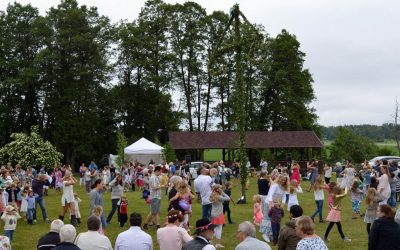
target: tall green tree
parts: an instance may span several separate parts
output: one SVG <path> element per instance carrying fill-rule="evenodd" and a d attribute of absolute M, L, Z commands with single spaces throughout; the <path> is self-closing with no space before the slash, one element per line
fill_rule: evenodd
<path fill-rule="evenodd" d="M 47 17 L 49 25 L 52 31 L 50 43 L 48 43 L 45 53 L 45 65 L 48 83 L 47 89 L 48 93 L 46 104 L 47 114 L 45 128 L 47 134 L 64 154 L 66 162 L 74 164 L 78 158 L 91 158 L 102 149 L 103 153 L 112 152 L 115 145 L 113 126 L 113 114 L 106 102 L 107 98 L 107 90 L 105 90 L 108 80 L 109 64 L 110 32 L 111 28 L 108 18 L 99 15 L 95 7 L 88 8 L 84 5 L 79 6 L 76 0 L 64 0 L 56 7 L 49 10 Z M 104 148 L 106 144 L 108 148 Z"/>
<path fill-rule="evenodd" d="M 300 45 L 295 36 L 289 33 L 284 29 L 280 34 L 270 42 L 269 47 L 265 56 L 266 60 L 262 67 L 264 79 L 261 86 L 262 99 L 261 101 L 260 118 L 262 121 L 260 129 L 271 130 L 312 130 L 318 129 L 316 122 L 317 116 L 314 109 L 309 105 L 315 98 L 312 84 L 313 80 L 309 70 L 304 68 L 304 63 L 305 53 L 300 50 Z"/>

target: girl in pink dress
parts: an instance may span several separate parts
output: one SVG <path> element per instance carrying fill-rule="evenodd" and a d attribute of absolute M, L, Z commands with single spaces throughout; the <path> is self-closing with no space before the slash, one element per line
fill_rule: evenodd
<path fill-rule="evenodd" d="M 260 226 L 261 223 L 263 218 L 262 208 L 261 201 L 262 203 L 260 195 L 254 195 L 253 198 L 254 205 L 253 209 L 254 213 L 254 224 L 258 226 Z"/>
<path fill-rule="evenodd" d="M 296 163 L 293 163 L 291 170 L 292 168 L 292 176 L 291 174 L 290 180 L 296 180 L 298 186 L 300 186 L 300 171 L 299 173 L 300 168 L 299 164 L 295 162 Z"/>

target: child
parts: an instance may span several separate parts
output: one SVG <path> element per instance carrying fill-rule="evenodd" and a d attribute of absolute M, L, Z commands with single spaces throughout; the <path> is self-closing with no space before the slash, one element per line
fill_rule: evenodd
<path fill-rule="evenodd" d="M 366 161 L 364 163 L 362 176 L 364 179 L 364 193 L 367 193 L 368 188 L 369 189 L 371 182 L 371 168 L 370 164 Z"/>
<path fill-rule="evenodd" d="M 345 191 L 342 195 L 342 189 L 337 186 L 333 188 L 333 206 L 329 213 L 327 217 L 327 222 L 328 220 L 329 224 L 326 230 L 324 238 L 325 241 L 329 241 L 328 238 L 329 233 L 335 223 L 336 223 L 339 232 L 343 241 L 345 242 L 349 242 L 352 240 L 344 236 L 342 229 L 341 222 L 341 210 L 342 204 L 341 206 L 341 201 L 347 194 L 347 188 L 345 188 Z"/>
<path fill-rule="evenodd" d="M 128 215 L 127 217 L 128 211 L 128 201 L 125 195 L 121 195 L 121 197 L 117 204 L 118 208 L 118 220 L 120 227 L 123 227 L 127 221 L 128 219 Z"/>
<path fill-rule="evenodd" d="M 63 177 L 62 172 L 59 168 L 55 169 L 55 174 L 56 182 L 55 187 L 56 193 L 62 192 L 61 191 L 61 190 L 63 186 Z"/>
<path fill-rule="evenodd" d="M 356 219 L 357 214 L 361 216 L 362 217 L 360 214 L 360 205 L 363 198 L 363 192 L 360 188 L 359 190 L 359 185 L 358 181 L 354 181 L 351 189 L 351 193 L 352 209 L 352 219 Z"/>
<path fill-rule="evenodd" d="M 330 182 L 327 186 L 326 184 L 326 188 L 328 195 L 328 214 L 331 209 L 332 209 L 333 205 L 333 188 L 337 186 L 335 182 Z"/>
<path fill-rule="evenodd" d="M 291 169 L 292 173 L 291 177 L 290 175 L 290 180 L 296 180 L 298 186 L 300 186 L 300 167 L 298 163 L 296 162 L 295 161 L 292 165 Z"/>
<path fill-rule="evenodd" d="M 25 222 L 26 220 L 28 209 L 28 203 L 26 199 L 28 194 L 29 193 L 25 190 L 22 190 L 21 193 L 21 204 L 20 211 L 23 215 Z"/>
<path fill-rule="evenodd" d="M 103 211 L 103 210 L 102 206 L 98 205 L 97 205 L 93 208 L 92 213 L 92 214 L 98 217 L 101 222 L 101 218 Z M 100 225 L 101 224 L 98 232 L 103 235 L 104 235 L 104 229 L 102 224 L 100 221 Z"/>
<path fill-rule="evenodd" d="M 183 209 L 184 213 L 183 226 L 184 228 L 188 229 L 188 226 L 189 216 L 191 213 L 191 199 L 195 198 L 195 197 L 191 192 L 190 187 L 187 182 L 186 180 L 181 180 L 178 184 L 177 190 L 177 194 L 172 198 L 171 197 L 170 201 L 175 201 L 173 200 L 179 199 L 179 206 Z"/>
<path fill-rule="evenodd" d="M 261 199 L 260 195 L 254 195 L 253 198 L 254 205 L 253 209 L 254 217 L 254 224 L 258 226 L 260 226 L 261 223 L 263 218 L 262 210 Z"/>
<path fill-rule="evenodd" d="M 1 218 L 4 222 L 4 229 L 5 233 L 3 234 L 9 238 L 10 242 L 12 241 L 14 232 L 16 228 L 17 222 L 17 220 L 21 218 L 21 217 L 18 213 L 13 205 L 9 205 L 6 207 L 6 211 L 1 217 Z"/>
<path fill-rule="evenodd" d="M 13 183 L 12 182 L 11 186 L 6 188 L 6 192 L 8 193 L 8 204 L 16 206 L 17 204 L 17 198 L 19 191 L 20 193 L 20 188 L 15 185 L 17 184 Z"/>
<path fill-rule="evenodd" d="M 77 222 L 79 225 L 81 222 L 81 216 L 79 208 L 79 203 L 83 200 L 81 200 L 76 192 L 74 194 L 74 200 L 75 210 Z"/>
<path fill-rule="evenodd" d="M 86 191 L 88 193 L 90 193 L 91 181 L 91 173 L 89 169 L 90 168 L 85 167 L 85 172 L 84 176 Z"/>
<path fill-rule="evenodd" d="M 314 185 L 314 196 L 317 209 L 310 218 L 314 221 L 314 217 L 318 214 L 319 214 L 319 222 L 322 223 L 324 222 L 322 218 L 323 205 L 324 199 L 324 191 L 322 190 L 326 187 L 323 185 L 323 181 L 322 177 L 318 177 Z"/>
<path fill-rule="evenodd" d="M 278 238 L 280 229 L 280 224 L 281 220 L 284 215 L 284 211 L 282 207 L 281 209 L 281 203 L 280 199 L 276 198 L 274 198 L 273 201 L 273 207 L 269 210 L 268 215 L 271 219 L 271 224 L 273 236 L 273 245 L 275 246 L 277 243 Z"/>
<path fill-rule="evenodd" d="M 124 180 L 124 190 L 122 191 L 127 192 L 129 191 L 130 185 L 133 181 L 130 175 L 129 176 L 129 171 L 125 171 Z M 132 190 L 135 191 L 134 186 L 132 186 Z"/>
<path fill-rule="evenodd" d="M 377 213 L 378 203 L 383 199 L 380 195 L 375 188 L 370 187 L 367 192 L 365 202 L 366 206 L 366 210 L 364 220 L 365 223 L 367 223 L 367 232 L 369 235 L 371 227 L 371 226 L 373 222 L 377 219 Z"/>
<path fill-rule="evenodd" d="M 228 180 L 225 184 L 225 188 L 224 193 L 228 195 L 230 197 L 230 201 L 224 201 L 223 206 L 223 213 L 225 214 L 226 211 L 228 219 L 229 224 L 233 224 L 236 223 L 232 221 L 231 216 L 231 211 L 229 205 L 231 200 L 233 204 L 235 204 L 232 198 L 231 199 L 231 195 L 232 183 L 229 181 Z"/>
<path fill-rule="evenodd" d="M 223 206 L 223 202 L 226 201 L 230 200 L 230 197 L 223 192 L 222 187 L 221 185 L 217 184 L 215 184 L 212 188 L 212 193 L 209 199 L 212 204 L 211 216 L 212 220 L 212 224 L 217 225 L 215 229 L 216 244 L 215 247 L 217 248 L 221 248 L 225 247 L 221 244 L 222 232 L 222 227 L 225 221 L 224 222 Z"/>
<path fill-rule="evenodd" d="M 27 197 L 25 198 L 28 204 L 27 211 L 28 209 L 28 224 L 32 225 L 33 223 L 33 216 L 35 209 L 35 201 L 37 196 L 38 198 L 38 194 L 33 194 L 35 193 L 31 190 L 30 190 Z"/>
<path fill-rule="evenodd" d="M 0 214 L 4 213 L 6 208 L 6 201 L 4 195 L 4 189 L 0 187 Z"/>
<path fill-rule="evenodd" d="M 298 185 L 298 183 L 296 179 L 292 179 L 290 182 L 289 196 L 287 209 L 290 211 L 290 207 L 294 205 L 299 205 L 298 199 L 297 197 L 297 193 L 303 193 L 302 189 L 300 185 Z"/>

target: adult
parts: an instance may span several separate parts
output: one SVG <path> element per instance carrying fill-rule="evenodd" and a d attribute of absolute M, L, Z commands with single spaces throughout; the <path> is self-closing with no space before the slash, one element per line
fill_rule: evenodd
<path fill-rule="evenodd" d="M 315 226 L 312 220 L 309 216 L 302 216 L 296 220 L 296 232 L 297 236 L 301 238 L 297 245 L 296 250 L 306 250 L 313 249 L 324 250 L 328 250 L 327 246 L 326 245 L 322 239 L 317 235 L 314 233 Z"/>
<path fill-rule="evenodd" d="M 220 160 L 218 164 L 219 183 L 220 185 L 224 185 L 226 180 L 226 168 L 224 164 L 223 160 Z"/>
<path fill-rule="evenodd" d="M 127 230 L 119 234 L 117 237 L 115 245 L 115 250 L 153 250 L 153 242 L 151 236 L 145 232 L 141 230 L 142 218 L 140 214 L 136 213 L 132 213 L 130 216 L 130 228 Z"/>
<path fill-rule="evenodd" d="M 258 186 L 258 193 L 261 197 L 262 200 L 265 200 L 268 194 L 269 190 L 269 183 L 267 175 L 267 172 L 264 170 L 262 170 L 260 174 L 260 177 L 257 182 Z"/>
<path fill-rule="evenodd" d="M 172 210 L 172 209 L 181 211 L 183 213 L 185 212 L 181 206 L 179 204 L 179 199 L 171 200 L 172 198 L 176 196 L 177 192 L 177 189 L 179 184 L 182 179 L 180 176 L 175 176 L 177 175 L 170 177 L 170 183 L 168 195 L 168 199 L 170 202 L 169 201 L 168 211 Z"/>
<path fill-rule="evenodd" d="M 60 243 L 60 237 L 59 235 L 61 227 L 65 225 L 64 224 L 62 220 L 56 219 L 57 220 L 53 220 L 51 224 L 49 233 L 46 234 L 39 239 L 37 246 L 37 250 L 49 250 L 56 246 L 56 245 Z"/>
<path fill-rule="evenodd" d="M 325 182 L 326 184 L 330 183 L 330 180 L 332 176 L 332 168 L 330 164 L 328 163 L 327 162 L 324 166 L 324 170 L 325 172 L 324 176 L 325 178 Z"/>
<path fill-rule="evenodd" d="M 168 179 L 169 171 L 169 167 L 165 160 L 163 160 L 161 164 L 161 185 L 165 187 L 165 192 L 167 195 L 168 189 Z"/>
<path fill-rule="evenodd" d="M 290 180 L 296 180 L 298 186 L 299 184 L 299 187 L 301 182 L 300 173 L 300 166 L 297 162 L 293 161 L 291 169 L 292 173 L 290 177 Z"/>
<path fill-rule="evenodd" d="M 216 249 L 210 242 L 210 240 L 212 240 L 214 233 L 214 229 L 216 226 L 211 223 L 210 220 L 206 219 L 201 219 L 196 221 L 196 229 L 195 234 L 197 234 L 197 236 L 192 240 L 188 242 L 183 245 L 182 250 L 216 250 Z"/>
<path fill-rule="evenodd" d="M 191 183 L 190 180 L 191 182 L 190 168 L 189 164 L 187 164 L 186 160 L 183 160 L 180 167 L 179 171 L 179 175 L 183 178 L 187 180 L 190 186 Z"/>
<path fill-rule="evenodd" d="M 355 170 L 350 160 L 346 160 L 346 164 L 345 168 L 341 173 L 344 177 L 341 183 L 341 188 L 344 189 L 346 188 L 350 190 L 354 182 L 355 174 L 356 171 Z"/>
<path fill-rule="evenodd" d="M 33 223 L 37 223 L 37 211 L 36 207 L 38 203 L 41 209 L 43 218 L 45 222 L 50 223 L 49 219 L 47 217 L 43 194 L 43 185 L 50 186 L 49 180 L 48 180 L 46 175 L 42 174 L 38 174 L 35 179 L 32 180 L 32 190 L 36 196 L 37 193 L 37 196 L 35 200 L 35 207 L 33 215 Z"/>
<path fill-rule="evenodd" d="M 269 191 L 266 199 L 264 199 L 263 208 L 263 214 L 265 215 L 260 226 L 260 233 L 261 231 L 263 237 L 266 242 L 269 242 L 272 238 L 271 217 L 267 216 L 270 209 L 273 205 L 273 198 L 277 198 L 281 200 L 285 195 L 285 194 L 288 189 L 288 178 L 289 177 L 280 175 L 277 182 L 272 184 Z"/>
<path fill-rule="evenodd" d="M 55 247 L 51 249 L 54 250 L 82 250 L 78 247 L 73 243 L 75 239 L 76 235 L 76 230 L 74 226 L 69 224 L 68 224 L 61 227 L 59 237 L 60 235 L 60 243 Z"/>
<path fill-rule="evenodd" d="M 340 162 L 336 162 L 335 166 L 333 170 L 336 174 L 336 181 L 337 185 L 339 185 L 340 187 L 343 177 L 341 175 L 341 174 L 343 170 L 342 164 Z"/>
<path fill-rule="evenodd" d="M 75 244 L 80 248 L 86 250 L 111 250 L 113 249 L 110 241 L 106 236 L 99 233 L 101 223 L 98 217 L 94 215 L 92 215 L 88 217 L 87 221 L 87 225 L 88 231 L 83 233 L 81 233 L 77 236 L 75 240 Z"/>
<path fill-rule="evenodd" d="M 391 187 L 390 189 L 391 176 L 389 172 L 389 169 L 385 161 L 382 162 L 381 170 L 382 174 L 378 179 L 379 182 L 377 190 L 382 197 L 384 199 L 378 204 L 386 204 L 391 195 Z"/>
<path fill-rule="evenodd" d="M 278 239 L 278 250 L 295 250 L 297 246 L 298 242 L 302 239 L 298 236 L 297 236 L 295 228 L 296 228 L 296 223 L 297 219 L 303 215 L 303 209 L 298 205 L 294 205 L 290 207 L 289 216 L 290 219 L 281 230 Z"/>
<path fill-rule="evenodd" d="M 63 221 L 65 215 L 68 209 L 69 208 L 71 216 L 71 224 L 75 226 L 76 226 L 76 213 L 75 208 L 73 186 L 77 182 L 70 171 L 67 171 L 63 178 L 63 194 L 61 199 L 62 207 L 63 208 L 61 213 L 59 217 L 59 219 Z"/>
<path fill-rule="evenodd" d="M 177 210 L 172 210 L 168 213 L 167 218 L 168 224 L 164 227 L 157 230 L 157 240 L 159 244 L 161 250 L 171 250 L 182 249 L 182 244 L 192 240 L 192 238 L 184 228 L 180 227 L 180 225 L 183 220 L 183 216 L 181 212 Z"/>
<path fill-rule="evenodd" d="M 201 200 L 202 206 L 202 218 L 210 220 L 211 216 L 211 213 L 212 205 L 209 199 L 212 192 L 212 187 L 213 183 L 212 179 L 208 174 L 207 176 L 208 170 L 205 166 L 201 166 L 200 169 L 200 174 L 194 181 L 194 189 L 196 193 L 200 193 Z"/>
<path fill-rule="evenodd" d="M 256 231 L 255 227 L 251 222 L 247 221 L 244 222 L 239 224 L 236 236 L 240 242 L 236 247 L 235 250 L 271 250 L 271 247 L 266 243 L 257 239 L 256 236 Z"/>
<path fill-rule="evenodd" d="M 369 234 L 368 243 L 368 250 L 393 249 L 399 249 L 400 243 L 400 237 L 398 237 L 400 234 L 400 225 L 394 221 L 394 212 L 391 207 L 386 204 L 383 204 L 378 206 L 377 213 L 378 219 L 374 221 L 373 225 Z"/>
<path fill-rule="evenodd" d="M 83 185 L 81 184 L 84 183 L 84 177 L 86 169 L 85 164 L 86 163 L 82 163 L 79 169 L 79 174 L 80 178 L 79 181 L 79 186 Z"/>
<path fill-rule="evenodd" d="M 261 159 L 260 163 L 261 171 L 265 171 L 268 172 L 268 162 L 265 160 Z"/>
<path fill-rule="evenodd" d="M 89 216 L 91 215 L 94 208 L 97 205 L 101 206 L 103 208 L 103 212 L 100 217 L 103 230 L 104 232 L 107 225 L 104 214 L 104 208 L 103 203 L 102 192 L 104 192 L 105 188 L 103 181 L 101 179 L 97 179 L 92 186 L 92 189 L 90 193 L 90 207 Z"/>
<path fill-rule="evenodd" d="M 310 185 L 307 191 L 310 192 L 312 188 L 313 188 L 318 177 L 318 160 L 313 160 L 313 162 L 311 164 L 307 163 L 307 170 L 311 172 L 310 179 Z"/>
<path fill-rule="evenodd" d="M 381 161 L 379 160 L 375 160 L 373 167 L 373 170 L 377 173 L 377 177 L 378 177 L 382 174 L 381 171 Z"/>
<path fill-rule="evenodd" d="M 107 217 L 107 221 L 106 219 L 107 224 L 110 224 L 112 218 L 114 214 L 118 207 L 118 201 L 120 200 L 121 196 L 123 193 L 124 186 L 123 182 L 123 178 L 121 174 L 119 173 L 118 173 L 115 178 L 111 181 L 109 185 L 111 188 L 111 194 L 112 208 Z"/>
<path fill-rule="evenodd" d="M 160 228 L 160 219 L 161 197 L 161 188 L 162 188 L 160 176 L 161 174 L 161 166 L 157 166 L 154 168 L 154 172 L 152 175 L 149 180 L 150 196 L 150 206 L 151 210 L 147 217 L 146 221 L 143 227 L 146 231 L 148 228 L 148 224 L 149 222 L 154 220 L 155 218 L 156 222 L 157 228 Z"/>
<path fill-rule="evenodd" d="M 90 169 L 91 173 L 94 168 L 97 172 L 98 169 L 98 167 L 95 163 L 94 160 L 92 160 L 89 166 L 89 171 Z"/>

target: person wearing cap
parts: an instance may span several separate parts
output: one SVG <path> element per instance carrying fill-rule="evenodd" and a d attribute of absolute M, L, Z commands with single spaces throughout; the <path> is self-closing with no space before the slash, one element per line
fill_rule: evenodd
<path fill-rule="evenodd" d="M 56 245 L 60 243 L 60 238 L 59 234 L 61 227 L 65 225 L 64 224 L 60 219 L 55 219 L 57 220 L 53 220 L 51 224 L 49 233 L 48 233 L 40 238 L 37 245 L 37 249 L 40 250 L 49 250 L 56 246 Z"/>
<path fill-rule="evenodd" d="M 183 245 L 182 250 L 216 250 L 216 248 L 208 241 L 212 240 L 214 233 L 214 229 L 217 225 L 212 224 L 210 220 L 206 219 L 201 219 L 196 221 L 196 230 L 195 232 L 197 235 L 194 239 L 188 242 Z"/>
<path fill-rule="evenodd" d="M 246 221 L 239 224 L 236 236 L 240 242 L 236 247 L 235 250 L 271 250 L 271 247 L 265 242 L 261 241 L 256 238 L 256 231 L 255 227 L 251 222 L 247 221 Z"/>
<path fill-rule="evenodd" d="M 53 250 L 81 250 L 80 248 L 73 243 L 75 239 L 76 235 L 76 230 L 74 226 L 70 224 L 67 224 L 61 227 L 59 235 L 60 235 L 60 243 L 55 247 L 51 249 Z"/>
<path fill-rule="evenodd" d="M 21 218 L 21 217 L 18 213 L 13 205 L 7 205 L 6 210 L 6 212 L 2 214 L 1 218 L 4 222 L 4 234 L 9 238 L 10 242 L 12 241 L 14 232 L 16 228 L 17 222 L 17 220 Z"/>

